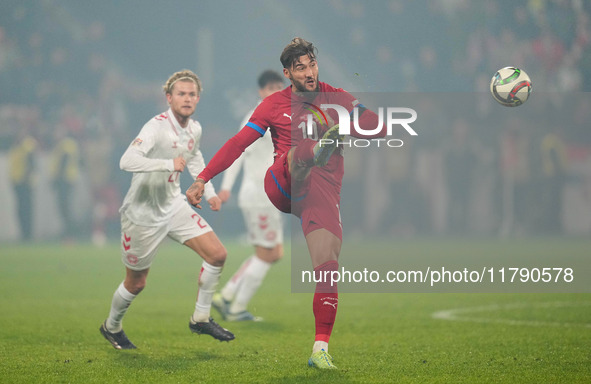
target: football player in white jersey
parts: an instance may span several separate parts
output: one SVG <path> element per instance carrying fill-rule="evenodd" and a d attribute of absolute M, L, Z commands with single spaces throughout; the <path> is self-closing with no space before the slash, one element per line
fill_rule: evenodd
<path fill-rule="evenodd" d="M 254 254 L 247 258 L 219 293 L 214 294 L 213 306 L 218 310 L 225 320 L 232 321 L 258 321 L 262 319 L 251 314 L 246 308 L 260 286 L 271 265 L 283 256 L 283 226 L 281 214 L 270 201 L 264 189 L 264 179 L 266 171 L 273 163 L 273 145 L 270 133 L 268 133 L 245 150 L 241 157 L 236 160 L 231 167 L 226 170 L 224 176 L 219 194 L 220 198 L 224 203 L 230 198 L 235 179 L 243 167 L 244 172 L 238 198 L 238 204 L 242 211 L 248 235 L 248 240 L 254 247 Z M 272 70 L 266 70 L 258 77 L 259 93 L 261 100 L 285 87 L 283 81 L 283 76 Z M 246 116 L 240 127 L 244 127 L 254 111 L 254 108 Z"/>
<path fill-rule="evenodd" d="M 121 169 L 133 173 L 131 185 L 120 210 L 121 222 L 122 260 L 126 269 L 126 276 L 113 295 L 110 314 L 100 328 L 101 334 L 117 349 L 135 349 L 135 345 L 128 339 L 122 328 L 122 319 L 133 299 L 143 290 L 150 267 L 160 245 L 166 236 L 189 247 L 202 257 L 203 261 L 198 283 L 199 287 L 195 309 L 189 323 L 190 331 L 200 334 L 208 334 L 221 341 L 234 340 L 234 335 L 216 323 L 210 316 L 211 303 L 227 254 L 226 249 L 206 221 L 190 207 L 180 189 L 179 175 L 187 167 L 194 180 L 205 165 L 199 146 L 202 130 L 201 124 L 191 118 L 199 101 L 202 88 L 200 80 L 192 71 L 185 70 L 172 74 L 163 87 L 170 109 L 148 121 L 123 155 L 120 162 Z M 217 211 L 221 206 L 221 202 L 211 184 L 204 195 L 212 210 Z"/>

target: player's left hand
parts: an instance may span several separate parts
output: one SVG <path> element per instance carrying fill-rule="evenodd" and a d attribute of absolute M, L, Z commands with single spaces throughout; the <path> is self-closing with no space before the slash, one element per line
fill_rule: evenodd
<path fill-rule="evenodd" d="M 221 207 L 222 203 L 221 199 L 216 195 L 208 200 L 208 202 L 210 205 L 210 209 L 214 211 L 219 211 Z"/>
<path fill-rule="evenodd" d="M 190 204 L 200 209 L 202 208 L 200 204 L 204 191 L 204 183 L 202 179 L 197 179 L 186 192 L 186 196 Z"/>

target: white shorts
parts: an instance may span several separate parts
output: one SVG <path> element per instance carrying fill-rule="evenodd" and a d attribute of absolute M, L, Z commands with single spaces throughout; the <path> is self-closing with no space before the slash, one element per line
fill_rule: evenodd
<path fill-rule="evenodd" d="M 247 230 L 248 239 L 249 243 L 255 246 L 260 246 L 266 248 L 273 248 L 277 245 L 283 243 L 283 223 L 281 215 L 281 212 L 274 207 L 262 208 L 252 208 L 242 208 L 242 212 Z"/>
<path fill-rule="evenodd" d="M 144 270 L 150 267 L 156 255 L 158 248 L 166 236 L 181 244 L 192 238 L 200 236 L 213 230 L 208 223 L 188 205 L 184 205 L 168 222 L 160 226 L 142 226 L 134 224 L 125 214 L 121 214 L 121 222 L 122 260 L 125 266 L 132 270 L 139 271 Z"/>

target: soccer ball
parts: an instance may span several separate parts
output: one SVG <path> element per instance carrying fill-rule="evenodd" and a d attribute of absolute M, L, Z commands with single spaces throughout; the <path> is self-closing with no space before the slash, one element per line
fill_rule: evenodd
<path fill-rule="evenodd" d="M 504 106 L 515 107 L 525 103 L 529 97 L 532 89 L 532 84 L 530 79 L 526 72 L 516 67 L 505 67 L 496 72 L 492 78 L 490 84 L 490 90 L 492 95 L 495 100 Z"/>

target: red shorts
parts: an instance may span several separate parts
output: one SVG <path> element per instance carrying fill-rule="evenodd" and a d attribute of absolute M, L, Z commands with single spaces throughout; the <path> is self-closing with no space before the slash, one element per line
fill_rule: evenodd
<path fill-rule="evenodd" d="M 342 230 L 340 214 L 340 190 L 332 184 L 315 172 L 314 167 L 309 175 L 298 187 L 292 187 L 291 176 L 288 170 L 287 155 L 283 154 L 268 170 L 265 177 L 265 190 L 271 202 L 282 212 L 291 213 L 300 218 L 304 236 L 315 230 L 323 228 L 329 231 L 342 240 Z"/>
<path fill-rule="evenodd" d="M 288 170 L 287 155 L 285 152 L 281 157 L 277 158 L 271 167 L 267 170 L 264 181 L 265 191 L 270 200 L 276 208 L 285 213 L 291 213 L 291 176 Z"/>

